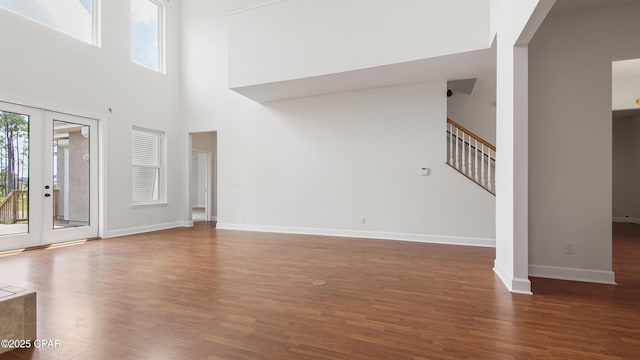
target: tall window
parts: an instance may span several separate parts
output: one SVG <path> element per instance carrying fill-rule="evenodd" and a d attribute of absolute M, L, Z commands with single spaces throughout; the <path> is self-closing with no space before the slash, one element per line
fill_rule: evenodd
<path fill-rule="evenodd" d="M 158 0 L 131 0 L 131 54 L 133 62 L 144 66 L 155 71 L 164 72 L 164 8 L 163 3 Z"/>
<path fill-rule="evenodd" d="M 93 45 L 99 45 L 98 38 L 98 18 L 99 0 L 0 0 L 0 9 L 4 9 L 49 27 Z"/>
<path fill-rule="evenodd" d="M 164 146 L 164 133 L 157 131 L 135 127 L 132 130 L 132 199 L 134 204 L 162 202 L 164 197 L 163 191 L 164 185 L 164 168 L 163 164 Z"/>

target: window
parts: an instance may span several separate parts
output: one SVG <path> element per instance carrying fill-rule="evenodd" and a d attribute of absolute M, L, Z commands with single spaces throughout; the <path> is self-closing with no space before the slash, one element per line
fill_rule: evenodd
<path fill-rule="evenodd" d="M 132 131 L 132 199 L 134 204 L 159 203 L 164 201 L 164 167 L 163 163 L 164 153 L 164 133 L 157 131 L 134 127 Z"/>
<path fill-rule="evenodd" d="M 99 7 L 98 0 L 0 0 L 0 9 L 4 9 L 54 29 L 70 36 L 91 44 L 98 46 L 98 11 Z"/>
<path fill-rule="evenodd" d="M 141 65 L 158 72 L 164 72 L 164 30 L 164 7 L 162 3 L 157 0 L 131 0 L 131 58 L 133 62 Z"/>

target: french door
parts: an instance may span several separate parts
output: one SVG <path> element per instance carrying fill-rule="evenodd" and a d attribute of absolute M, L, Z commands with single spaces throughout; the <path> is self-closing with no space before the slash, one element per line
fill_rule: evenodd
<path fill-rule="evenodd" d="M 7 103 L 0 102 L 0 250 L 9 250 L 94 237 L 98 237 L 98 153 L 97 120 L 53 112 Z"/>

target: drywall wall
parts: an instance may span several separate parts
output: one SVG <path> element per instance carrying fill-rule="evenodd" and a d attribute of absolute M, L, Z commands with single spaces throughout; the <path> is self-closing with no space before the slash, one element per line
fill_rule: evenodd
<path fill-rule="evenodd" d="M 452 96 L 447 99 L 447 116 L 461 125 L 470 130 L 491 144 L 495 145 L 496 135 L 496 73 L 485 73 L 478 75 L 476 84 L 471 94 L 467 94 L 460 92 L 454 92 Z"/>
<path fill-rule="evenodd" d="M 530 0 L 524 1 L 492 0 L 491 8 L 492 31 L 497 31 L 496 92 L 497 103 L 496 112 L 496 256 L 494 263 L 494 270 L 509 291 L 530 294 L 531 288 L 528 276 L 528 198 L 527 194 L 528 146 L 528 116 L 527 112 L 528 100 L 528 68 L 527 47 L 529 39 L 551 7 L 553 0 Z"/>
<path fill-rule="evenodd" d="M 430 241 L 471 242 L 491 244 L 495 233 L 493 197 L 445 165 L 446 140 L 445 136 L 446 110 L 445 81 L 366 90 L 275 102 L 265 105 L 255 103 L 229 90 L 226 53 L 227 11 L 239 2 L 194 0 L 182 3 L 183 36 L 182 41 L 184 105 L 189 131 L 218 131 L 218 223 L 220 227 L 269 231 L 284 231 L 395 238 Z M 430 167 L 431 176 L 419 176 L 419 167 Z"/>
<path fill-rule="evenodd" d="M 614 114 L 613 127 L 613 200 L 612 204 L 613 210 L 613 221 L 632 222 L 640 223 L 640 190 L 637 185 L 640 181 L 640 142 L 640 115 L 634 115 L 618 117 Z"/>
<path fill-rule="evenodd" d="M 534 275 L 592 281 L 613 282 L 611 249 L 612 185 L 612 99 L 611 59 L 640 58 L 640 48 L 629 45 L 636 42 L 636 36 L 640 31 L 640 5 L 620 7 L 547 18 L 529 45 L 530 80 L 529 115 L 529 197 L 530 201 L 529 230 L 530 272 Z M 574 254 L 565 254 L 564 247 L 567 242 L 574 245 Z"/>
<path fill-rule="evenodd" d="M 232 88 L 343 72 L 481 49 L 489 48 L 489 0 L 459 0 L 439 1 L 405 0 L 400 3 L 388 0 L 351 0 L 346 2 L 341 0 L 298 0 L 294 1 L 269 1 L 267 5 L 229 14 L 229 84 Z"/>
<path fill-rule="evenodd" d="M 185 161 L 186 136 L 178 136 L 182 128 L 176 119 L 180 118 L 179 45 L 179 28 L 178 3 L 166 2 L 167 55 L 167 74 L 157 73 L 130 62 L 129 28 L 130 14 L 129 2 L 124 1 L 103 1 L 102 6 L 102 47 L 95 47 L 0 9 L 0 40 L 3 56 L 0 56 L 0 99 L 91 117 L 102 117 L 101 129 L 105 131 L 106 167 L 104 197 L 106 216 L 103 237 L 176 225 L 187 219 L 187 199 L 179 191 L 168 191 L 166 205 L 132 208 L 131 203 L 131 175 L 130 134 L 132 125 L 165 131 L 167 144 L 168 190 L 187 188 L 186 176 L 181 168 Z"/>

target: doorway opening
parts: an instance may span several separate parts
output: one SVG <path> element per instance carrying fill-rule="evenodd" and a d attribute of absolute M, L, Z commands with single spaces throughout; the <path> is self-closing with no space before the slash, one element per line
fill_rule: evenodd
<path fill-rule="evenodd" d="M 612 176 L 613 256 L 613 265 L 618 283 L 623 282 L 636 271 L 627 265 L 634 264 L 640 251 L 640 189 L 637 185 L 640 181 L 640 124 L 640 63 L 640 59 L 631 59 L 612 62 Z"/>
<path fill-rule="evenodd" d="M 195 132 L 190 134 L 191 142 L 190 181 L 190 206 L 191 218 L 193 222 L 213 222 L 217 221 L 217 132 Z"/>

